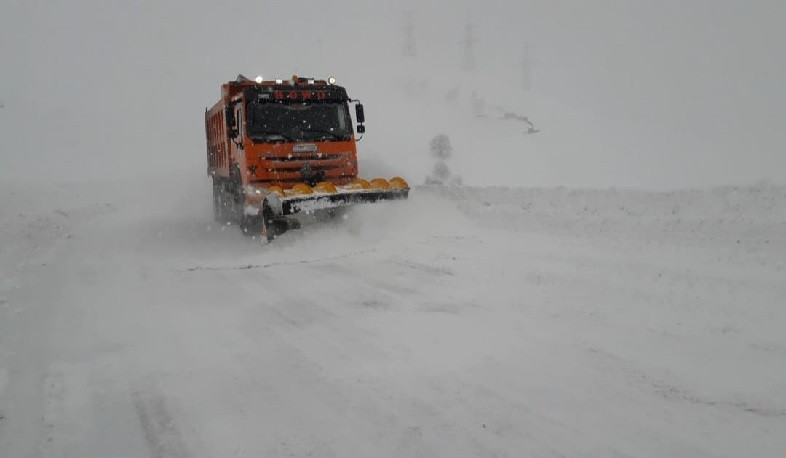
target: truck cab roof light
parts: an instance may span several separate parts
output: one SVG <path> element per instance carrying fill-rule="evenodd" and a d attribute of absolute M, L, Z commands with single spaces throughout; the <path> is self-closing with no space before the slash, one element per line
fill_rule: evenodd
<path fill-rule="evenodd" d="M 328 84 L 332 85 L 336 84 L 336 79 L 334 77 L 330 76 L 328 79 Z"/>
<path fill-rule="evenodd" d="M 257 84 L 261 84 L 264 80 L 262 76 L 261 75 L 257 75 L 259 76 L 256 76 L 255 81 Z"/>

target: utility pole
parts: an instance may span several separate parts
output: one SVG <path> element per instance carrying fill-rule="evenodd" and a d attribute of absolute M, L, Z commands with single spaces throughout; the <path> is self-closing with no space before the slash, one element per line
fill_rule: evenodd
<path fill-rule="evenodd" d="M 406 17 L 406 23 L 403 28 L 404 32 L 404 36 L 403 55 L 407 57 L 416 57 L 417 54 L 416 49 L 415 37 L 414 32 L 413 13 L 410 11 L 404 13 Z"/>
<path fill-rule="evenodd" d="M 522 73 L 521 86 L 524 91 L 530 91 L 531 87 L 530 60 L 529 55 L 528 45 L 525 44 L 523 56 L 522 61 Z"/>
<path fill-rule="evenodd" d="M 473 24 L 468 21 L 465 28 L 465 36 L 463 41 L 461 42 L 464 47 L 464 57 L 462 67 L 462 69 L 469 71 L 474 71 L 476 68 L 474 46 L 476 39 L 474 36 Z"/>

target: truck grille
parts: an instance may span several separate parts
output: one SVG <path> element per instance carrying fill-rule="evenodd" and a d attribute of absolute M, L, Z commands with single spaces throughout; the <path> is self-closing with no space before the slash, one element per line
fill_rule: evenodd
<path fill-rule="evenodd" d="M 278 163 L 282 162 L 303 161 L 320 161 L 342 159 L 349 159 L 349 154 L 340 153 L 336 154 L 300 153 L 284 156 L 260 156 L 260 159 L 264 161 L 269 161 Z"/>
<path fill-rule="evenodd" d="M 251 182 L 267 185 L 278 184 L 286 187 L 300 182 L 321 181 L 325 180 L 340 184 L 347 182 L 355 177 L 355 169 L 349 155 L 340 153 L 328 154 L 320 154 L 310 152 L 293 154 L 286 156 L 261 156 L 257 167 L 251 177 Z"/>

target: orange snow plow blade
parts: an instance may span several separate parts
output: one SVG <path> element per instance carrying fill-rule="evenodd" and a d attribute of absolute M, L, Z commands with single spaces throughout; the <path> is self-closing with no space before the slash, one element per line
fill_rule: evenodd
<path fill-rule="evenodd" d="M 283 190 L 279 187 L 268 188 L 265 199 L 275 215 L 284 216 L 302 212 L 307 213 L 320 210 L 363 203 L 373 203 L 378 201 L 407 199 L 409 190 L 407 182 L 402 177 L 395 177 L 388 181 L 383 178 L 378 178 L 368 181 L 359 178 L 354 180 L 349 184 L 337 186 L 329 182 L 321 182 L 312 187 L 304 183 L 298 183 L 290 189 Z"/>

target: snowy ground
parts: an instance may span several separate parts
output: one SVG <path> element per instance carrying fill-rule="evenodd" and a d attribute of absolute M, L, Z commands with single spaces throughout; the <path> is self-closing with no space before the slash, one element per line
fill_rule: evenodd
<path fill-rule="evenodd" d="M 410 201 L 356 209 L 341 223 L 310 226 L 264 246 L 212 223 L 207 179 L 172 177 L 144 183 L 53 185 L 40 188 L 0 185 L 0 457 L 31 457 L 522 456 L 535 457 L 580 456 L 784 456 L 786 434 L 786 188 L 769 186 L 660 193 L 614 190 L 490 188 L 414 189 Z"/>

